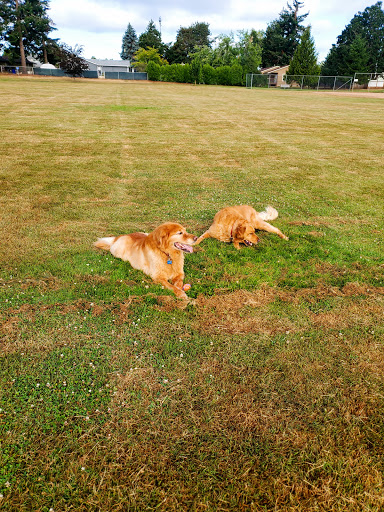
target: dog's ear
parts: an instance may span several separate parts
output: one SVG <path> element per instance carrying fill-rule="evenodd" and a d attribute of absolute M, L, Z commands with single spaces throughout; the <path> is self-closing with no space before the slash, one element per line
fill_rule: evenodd
<path fill-rule="evenodd" d="M 246 226 L 241 222 L 239 222 L 235 225 L 234 230 L 234 238 L 241 239 L 243 239 L 246 230 Z"/>
<path fill-rule="evenodd" d="M 157 246 L 161 248 L 167 248 L 169 236 L 169 231 L 166 226 L 162 225 L 161 225 L 153 231 L 153 237 L 155 241 Z"/>

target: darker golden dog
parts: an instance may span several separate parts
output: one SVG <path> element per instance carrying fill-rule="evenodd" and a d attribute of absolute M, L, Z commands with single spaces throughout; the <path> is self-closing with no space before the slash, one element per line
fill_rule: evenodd
<path fill-rule="evenodd" d="M 140 270 L 151 277 L 155 282 L 174 292 L 177 297 L 183 299 L 188 298 L 183 289 L 184 271 L 184 253 L 193 253 L 192 244 L 198 239 L 194 235 L 187 233 L 185 228 L 179 224 L 168 222 L 159 226 L 151 234 L 139 233 L 101 238 L 95 242 L 94 246 L 111 252 L 113 256 L 129 262 L 133 268 Z"/>
<path fill-rule="evenodd" d="M 271 225 L 265 221 L 277 219 L 278 215 L 278 211 L 269 206 L 262 212 L 257 212 L 250 206 L 244 204 L 239 206 L 228 207 L 219 211 L 215 216 L 212 224 L 208 230 L 198 238 L 194 245 L 198 245 L 203 240 L 210 237 L 215 238 L 224 242 L 232 242 L 237 249 L 240 249 L 240 243 L 250 246 L 257 244 L 259 240 L 258 236 L 255 234 L 255 230 L 262 230 L 276 234 L 283 239 L 288 240 L 288 237 L 282 233 L 279 229 Z"/>

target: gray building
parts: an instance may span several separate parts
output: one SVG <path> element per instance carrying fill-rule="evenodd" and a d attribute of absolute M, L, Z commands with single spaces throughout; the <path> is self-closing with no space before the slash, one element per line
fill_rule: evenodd
<path fill-rule="evenodd" d="M 122 73 L 133 72 L 134 70 L 131 66 L 130 60 L 116 60 L 108 59 L 104 60 L 96 59 L 84 59 L 88 64 L 90 71 L 96 71 L 99 77 L 105 77 L 105 73 Z"/>

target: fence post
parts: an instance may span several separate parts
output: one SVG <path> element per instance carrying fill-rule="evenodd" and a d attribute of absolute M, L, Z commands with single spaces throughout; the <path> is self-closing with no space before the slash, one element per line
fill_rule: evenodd
<path fill-rule="evenodd" d="M 303 89 L 303 87 L 304 75 L 302 75 L 301 85 L 301 89 Z"/>
<path fill-rule="evenodd" d="M 321 75 L 319 75 L 318 79 L 317 90 L 319 90 L 319 87 Z"/>

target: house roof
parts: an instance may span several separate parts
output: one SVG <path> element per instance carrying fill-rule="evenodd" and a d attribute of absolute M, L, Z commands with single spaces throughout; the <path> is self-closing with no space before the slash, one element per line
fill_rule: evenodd
<path fill-rule="evenodd" d="M 45 63 L 40 66 L 40 69 L 56 69 L 56 68 L 53 64 L 47 63 Z"/>
<path fill-rule="evenodd" d="M 267 74 L 272 72 L 276 72 L 280 70 L 283 70 L 289 68 L 289 65 L 284 65 L 286 66 L 274 66 L 266 68 L 263 68 L 259 71 L 263 74 Z"/>
<path fill-rule="evenodd" d="M 30 55 L 27 55 L 26 60 L 30 63 L 36 66 L 36 67 L 40 67 L 42 63 L 34 57 Z"/>
<path fill-rule="evenodd" d="M 123 60 L 103 59 L 83 59 L 87 62 L 100 66 L 119 66 L 119 67 L 123 66 L 130 67 L 131 63 L 130 64 L 130 60 Z"/>

